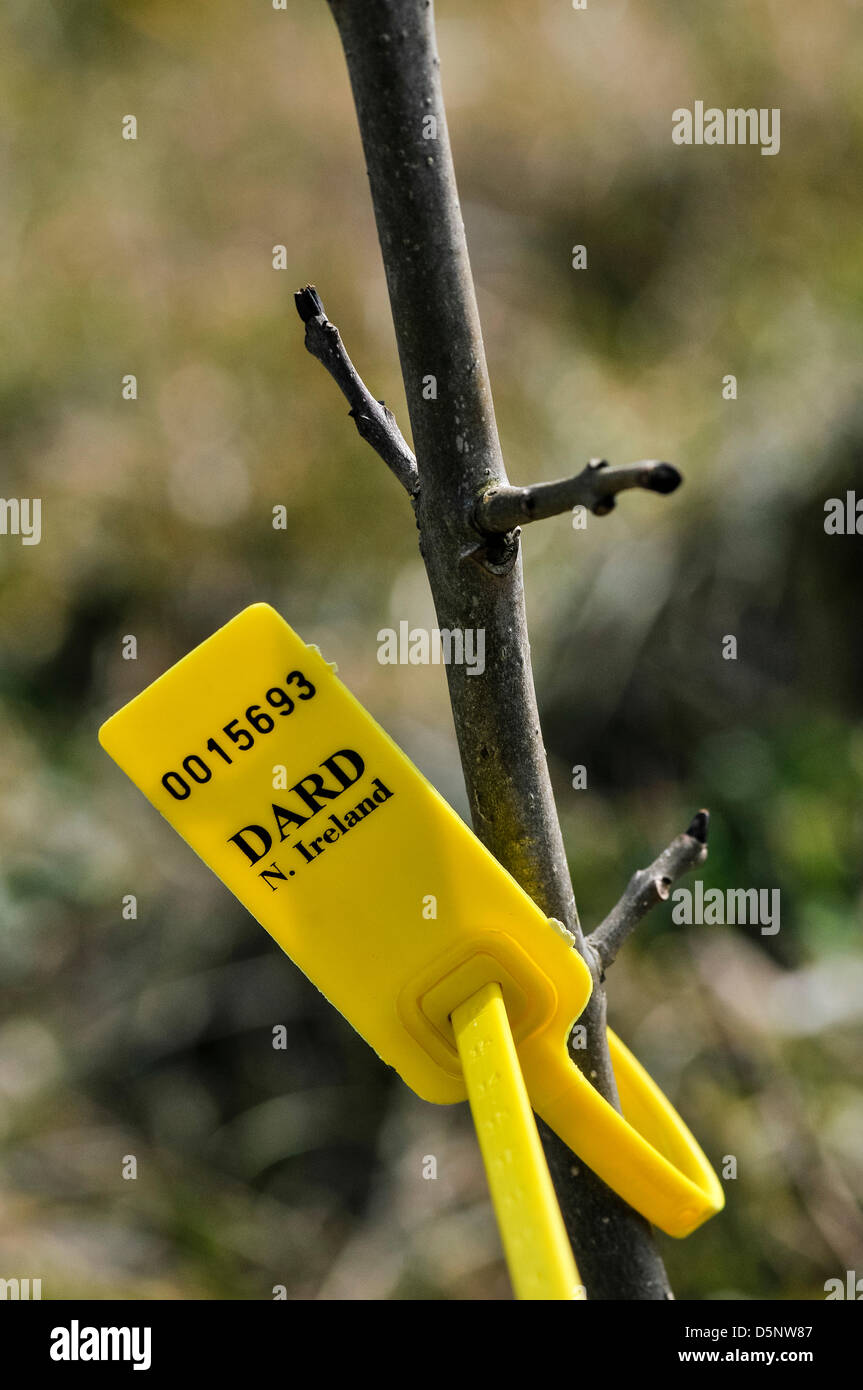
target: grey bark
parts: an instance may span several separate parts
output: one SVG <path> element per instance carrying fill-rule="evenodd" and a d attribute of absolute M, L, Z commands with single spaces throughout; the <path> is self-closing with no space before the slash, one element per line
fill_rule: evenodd
<path fill-rule="evenodd" d="M 486 674 L 468 677 L 463 666 L 447 665 L 450 698 L 474 831 L 547 914 L 564 922 L 591 969 L 595 988 L 586 1014 L 587 1047 L 572 1052 L 573 1059 L 609 1102 L 620 1108 L 605 1035 L 606 1003 L 599 957 L 585 942 L 578 916 L 540 730 L 530 659 L 518 538 L 491 495 L 522 505 L 509 489 L 499 442 L 441 92 L 431 0 L 328 0 L 343 44 L 357 112 L 389 292 L 414 443 L 418 479 L 401 477 L 412 497 L 424 560 L 441 629 L 486 629 Z M 581 1275 L 591 1299 L 667 1299 L 672 1294 L 648 1224 L 598 1179 L 540 1121 L 540 1131 Z M 305 291 L 297 298 L 310 349 L 318 356 L 326 319 Z M 436 118 L 436 139 L 423 138 L 424 117 Z M 436 400 L 422 386 L 430 376 L 437 380 Z M 482 524 L 483 508 L 492 508 L 487 526 Z M 397 473 L 406 466 L 399 447 Z"/>

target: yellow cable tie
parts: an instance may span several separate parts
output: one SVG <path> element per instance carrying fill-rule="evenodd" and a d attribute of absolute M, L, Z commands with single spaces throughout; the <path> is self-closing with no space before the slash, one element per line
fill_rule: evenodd
<path fill-rule="evenodd" d="M 482 987 L 451 1014 L 469 1100 L 512 1283 L 518 1300 L 573 1300 L 585 1297 L 545 1159 L 521 1070 L 500 986 L 493 982 Z"/>

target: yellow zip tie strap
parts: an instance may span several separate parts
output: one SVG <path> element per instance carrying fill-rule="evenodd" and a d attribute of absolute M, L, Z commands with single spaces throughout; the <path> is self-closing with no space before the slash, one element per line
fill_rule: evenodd
<path fill-rule="evenodd" d="M 561 1080 L 562 1067 L 555 1072 L 547 1067 L 547 1051 L 532 1059 L 530 1040 L 518 1051 L 534 1109 L 578 1156 L 628 1203 L 671 1236 L 684 1237 L 725 1206 L 724 1192 L 711 1164 L 677 1111 L 623 1042 L 609 1028 L 608 1041 L 623 1113 L 616 1111 L 567 1057 L 568 1085 L 555 1093 L 548 1083 Z"/>
<path fill-rule="evenodd" d="M 520 1067 L 500 987 L 489 983 L 453 1011 L 452 1020 L 469 1100 L 512 1283 L 518 1300 L 571 1300 L 585 1297 L 550 1177 Z"/>

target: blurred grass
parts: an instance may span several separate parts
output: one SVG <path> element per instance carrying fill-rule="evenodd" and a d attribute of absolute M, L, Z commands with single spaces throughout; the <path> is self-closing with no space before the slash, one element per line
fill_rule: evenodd
<path fill-rule="evenodd" d="M 433 623 L 410 510 L 386 471 L 358 439 L 330 380 L 305 354 L 291 291 L 315 281 L 369 385 L 407 422 L 380 259 L 343 59 L 323 0 L 282 12 L 225 3 L 9 3 L 0 44 L 0 309 L 8 338 L 0 367 L 3 495 L 43 497 L 43 543 L 33 548 L 0 538 L 0 907 L 3 1011 L 0 1026 L 0 1274 L 43 1276 L 46 1296 L 266 1298 L 281 1284 L 290 1297 L 508 1297 L 508 1287 L 467 1114 L 423 1105 L 391 1076 L 103 757 L 94 735 L 100 720 L 248 601 L 267 599 L 339 664 L 344 679 L 464 815 L 466 808 L 441 670 L 378 666 L 375 633 L 390 622 Z M 438 0 L 440 40 L 449 118 L 505 453 L 518 482 L 558 476 L 590 458 L 668 457 L 684 469 L 686 486 L 668 502 L 635 495 L 580 533 L 564 517 L 527 530 L 524 545 L 533 652 L 546 738 L 582 916 L 589 927 L 701 803 L 712 807 L 707 885 L 781 887 L 782 932 L 673 927 L 668 907 L 656 911 L 613 971 L 612 1020 L 669 1092 L 714 1160 L 739 1159 L 726 1213 L 684 1244 L 664 1242 L 677 1297 L 822 1297 L 824 1280 L 863 1265 L 860 950 L 862 757 L 859 540 L 823 535 L 823 503 L 860 480 L 861 21 L 851 4 L 822 13 L 802 0 L 694 7 L 615 0 L 575 13 L 562 1 Z M 693 102 L 782 107 L 782 152 L 672 146 L 670 111 Z M 588 245 L 589 271 L 571 271 L 572 244 Z M 589 767 L 588 792 L 571 791 L 573 764 Z M 119 139 L 124 114 L 138 116 L 138 142 Z M 138 662 L 120 659 L 123 634 L 138 636 Z M 720 659 L 724 634 L 737 634 L 739 661 Z M 139 400 L 120 399 L 125 373 L 138 375 Z M 422 1181 L 422 1155 L 437 1155 L 439 1180 Z M 274 244 L 288 247 L 288 273 L 270 268 Z M 722 376 L 738 376 L 739 400 L 721 400 Z M 138 1156 L 138 1181 L 121 1180 L 123 1155 Z M 139 920 L 122 920 L 121 898 L 136 893 Z M 271 528 L 275 504 L 288 507 L 288 531 Z M 288 1027 L 287 1051 L 270 1046 L 277 1023 Z"/>

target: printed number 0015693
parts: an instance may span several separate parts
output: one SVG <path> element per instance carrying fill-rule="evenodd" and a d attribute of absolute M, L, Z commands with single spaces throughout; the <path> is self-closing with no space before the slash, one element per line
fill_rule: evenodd
<path fill-rule="evenodd" d="M 184 758 L 181 766 L 193 783 L 204 784 L 210 781 L 213 769 L 197 754 L 193 753 Z M 245 718 L 258 734 L 265 735 L 274 729 L 276 720 L 259 704 L 252 704 L 245 710 Z M 274 686 L 267 690 L 264 697 L 266 703 L 282 717 L 290 715 L 296 707 L 293 700 L 283 687 Z M 240 722 L 237 717 L 226 724 L 222 731 L 240 751 L 248 751 L 254 744 L 255 738 L 248 728 L 238 726 Z M 162 784 L 176 800 L 186 800 L 191 793 L 193 787 L 177 771 L 169 770 L 161 777 Z M 298 669 L 287 673 L 286 686 L 297 686 L 297 700 L 309 701 L 317 693 L 314 686 Z M 215 753 L 228 765 L 234 760 L 212 736 L 207 742 L 206 748 Z"/>

